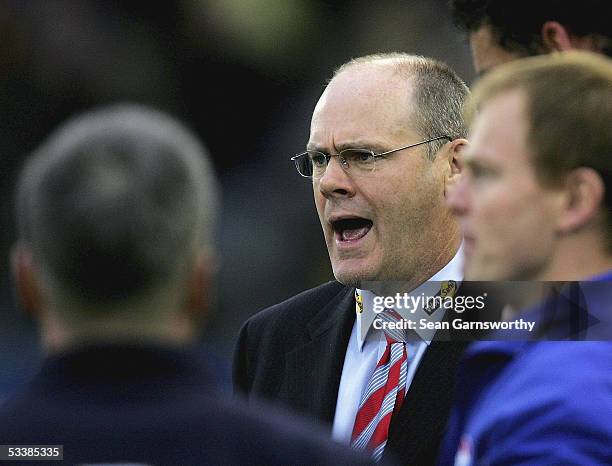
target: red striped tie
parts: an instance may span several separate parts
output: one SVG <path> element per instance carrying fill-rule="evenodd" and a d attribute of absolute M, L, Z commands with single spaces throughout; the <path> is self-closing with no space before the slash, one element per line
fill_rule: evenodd
<path fill-rule="evenodd" d="M 373 460 L 378 461 L 382 455 L 387 441 L 391 419 L 394 413 L 398 413 L 404 400 L 408 359 L 404 341 L 398 341 L 396 331 L 391 335 L 385 332 L 387 343 L 385 351 L 379 360 L 362 398 L 353 429 L 351 441 L 351 445 L 358 449 L 366 449 L 372 452 Z M 394 311 L 385 311 L 379 315 L 383 321 L 396 321 L 402 318 Z"/>

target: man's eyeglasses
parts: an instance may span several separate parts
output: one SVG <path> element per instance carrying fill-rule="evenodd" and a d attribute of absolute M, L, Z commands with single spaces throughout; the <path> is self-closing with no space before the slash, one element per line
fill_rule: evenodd
<path fill-rule="evenodd" d="M 364 174 L 374 171 L 377 159 L 402 150 L 411 148 L 443 139 L 453 140 L 447 135 L 433 138 L 395 149 L 376 154 L 372 150 L 364 149 L 347 149 L 343 150 L 337 154 L 330 155 L 317 151 L 311 150 L 296 155 L 291 158 L 295 165 L 299 174 L 304 177 L 317 179 L 322 177 L 332 157 L 338 157 L 341 165 L 346 170 L 356 174 Z"/>

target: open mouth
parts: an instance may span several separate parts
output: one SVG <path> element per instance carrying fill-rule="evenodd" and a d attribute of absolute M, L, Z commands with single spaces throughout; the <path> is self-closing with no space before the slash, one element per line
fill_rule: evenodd
<path fill-rule="evenodd" d="M 363 218 L 356 217 L 354 218 L 346 218 L 335 220 L 331 222 L 332 227 L 338 240 L 343 242 L 356 241 L 364 237 L 369 232 L 373 225 L 373 221 Z"/>

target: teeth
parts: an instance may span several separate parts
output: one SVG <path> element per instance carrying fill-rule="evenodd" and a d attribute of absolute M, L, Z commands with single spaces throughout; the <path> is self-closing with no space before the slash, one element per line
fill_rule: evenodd
<path fill-rule="evenodd" d="M 371 227 L 367 226 L 361 228 L 353 229 L 349 229 L 343 230 L 341 236 L 343 241 L 352 241 L 357 240 L 363 237 L 367 234 Z"/>
<path fill-rule="evenodd" d="M 332 227 L 337 234 L 338 234 L 341 241 L 354 241 L 358 240 L 366 235 L 372 227 L 373 225 L 372 221 L 366 218 L 354 217 L 356 218 L 345 218 L 338 220 L 332 221 Z"/>

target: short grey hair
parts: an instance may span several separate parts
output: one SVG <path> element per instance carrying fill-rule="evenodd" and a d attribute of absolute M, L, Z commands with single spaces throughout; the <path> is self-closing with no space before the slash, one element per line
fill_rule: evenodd
<path fill-rule="evenodd" d="M 369 55 L 353 59 L 339 67 L 334 73 L 334 77 L 351 67 L 364 64 L 375 64 L 391 66 L 394 71 L 404 77 L 409 82 L 413 89 L 412 100 L 414 104 L 413 115 L 415 129 L 423 139 L 429 139 L 444 135 L 452 139 L 467 138 L 468 129 L 464 119 L 463 106 L 469 95 L 469 88 L 461 78 L 446 64 L 440 61 L 420 56 L 403 53 L 386 53 Z M 431 159 L 447 141 L 441 140 L 427 145 L 428 155 Z"/>
<path fill-rule="evenodd" d="M 206 150 L 190 130 L 168 115 L 141 105 L 121 104 L 92 111 L 71 119 L 54 132 L 29 158 L 20 176 L 16 194 L 19 239 L 30 249 L 40 271 L 53 285 L 81 302 L 105 305 L 138 295 L 168 281 L 174 281 L 195 257 L 196 249 L 212 248 L 218 197 L 218 185 Z"/>

